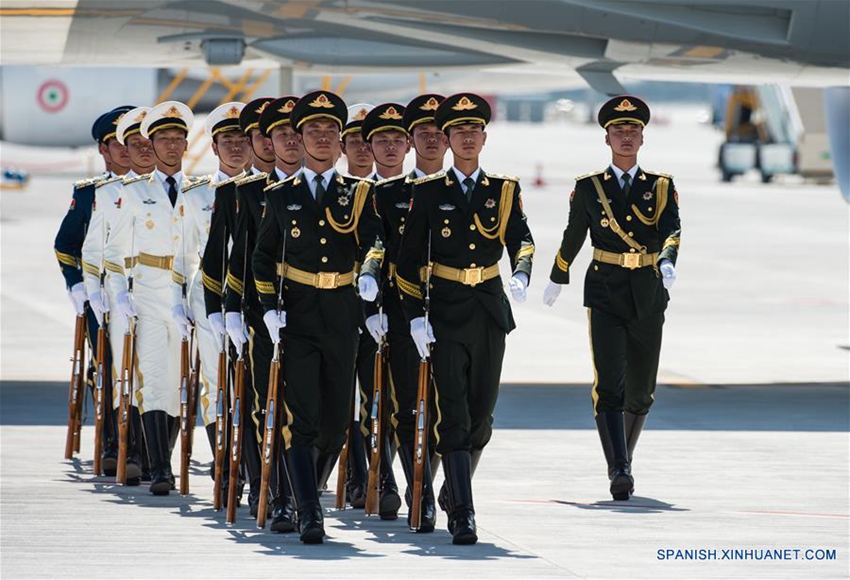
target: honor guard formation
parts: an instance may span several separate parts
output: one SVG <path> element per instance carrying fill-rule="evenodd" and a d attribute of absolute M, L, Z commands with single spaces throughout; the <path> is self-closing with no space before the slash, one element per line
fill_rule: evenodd
<path fill-rule="evenodd" d="M 472 480 L 490 438 L 507 336 L 515 324 L 498 263 L 506 251 L 510 264 L 509 291 L 517 304 L 526 301 L 535 249 L 518 178 L 485 171 L 479 163 L 491 117 L 488 101 L 475 94 L 422 94 L 408 103 L 358 104 L 349 107 L 336 93 L 320 92 L 226 103 L 209 113 L 204 126 L 219 164 L 214 175 L 187 176 L 181 167 L 194 117 L 188 106 L 171 100 L 151 107 L 121 106 L 98 117 L 91 131 L 106 166 L 104 175 L 75 183 L 70 207 L 55 239 L 55 253 L 77 315 L 65 458 L 79 451 L 85 383 L 92 389 L 95 412 L 94 472 L 128 486 L 148 484 L 152 495 L 188 494 L 194 427 L 200 413 L 214 459 L 210 469 L 214 505 L 232 525 L 244 502 L 259 528 L 298 533 L 303 543 L 323 543 L 325 513 L 319 499 L 337 462 L 336 509 L 350 507 L 394 521 L 405 503 L 407 527 L 423 534 L 434 530 L 441 509 L 454 544 L 475 544 L 477 536 Z M 628 500 L 635 488 L 630 464 L 654 397 L 665 310 L 673 282 L 680 239 L 678 196 L 671 176 L 641 168 L 636 161 L 651 110 L 639 97 L 618 96 L 603 104 L 598 119 L 613 156 L 609 167 L 578 177 L 569 199 L 569 219 L 542 298 L 550 307 L 570 278 L 570 267 L 589 231 L 594 254 L 583 287 L 594 371 L 591 399 L 614 500 Z M 403 162 L 412 148 L 416 166 L 405 174 Z M 406 480 L 396 481 L 392 466 L 397 456 Z M 438 491 L 432 485 L 441 464 L 445 481 Z M 179 437 L 179 466 L 171 461 Z M 344 154 L 348 173 L 335 169 Z"/>

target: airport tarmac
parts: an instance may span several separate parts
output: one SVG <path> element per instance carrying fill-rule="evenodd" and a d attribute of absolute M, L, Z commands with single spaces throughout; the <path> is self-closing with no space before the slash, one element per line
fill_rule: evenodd
<path fill-rule="evenodd" d="M 848 209 L 835 186 L 815 186 L 790 177 L 766 186 L 753 174 L 731 184 L 721 184 L 714 163 L 722 135 L 697 121 L 697 109 L 678 107 L 655 115 L 669 122 L 649 125 L 640 165 L 674 174 L 681 205 L 683 242 L 665 328 L 659 392 L 636 458 L 637 496 L 630 502 L 609 502 L 602 455 L 590 411 L 589 383 L 592 379 L 581 284 L 590 253 L 589 241 L 574 265 L 574 279 L 551 310 L 540 301 L 565 222 L 573 176 L 606 166 L 609 154 L 597 125 L 491 125 L 482 165 L 487 171 L 519 175 L 538 254 L 527 303 L 513 306 L 519 328 L 509 336 L 495 430 L 474 483 L 481 541 L 474 547 L 452 547 L 442 515 L 435 535 L 411 535 L 402 522 L 381 522 L 350 510 L 337 514 L 326 497 L 328 540 L 325 546 L 301 546 L 296 537 L 258 532 L 244 515 L 230 528 L 211 508 L 211 483 L 203 473 L 211 456 L 199 430 L 191 497 L 154 499 L 142 488 L 119 488 L 90 474 L 92 430 L 87 424 L 79 460 L 61 461 L 73 316 L 52 251 L 53 238 L 70 199 L 70 183 L 81 175 L 37 173 L 26 190 L 0 193 L 0 572 L 3 578 L 70 577 L 397 577 L 554 578 L 558 577 L 843 578 L 850 576 L 848 467 L 850 463 L 848 371 Z M 658 550 L 679 549 L 758 550 L 799 548 L 800 560 L 661 560 Z M 60 153 L 2 145 L 4 162 L 23 155 L 46 166 Z M 835 560 L 805 560 L 807 549 L 835 550 Z M 532 187 L 540 165 L 545 185 Z"/>

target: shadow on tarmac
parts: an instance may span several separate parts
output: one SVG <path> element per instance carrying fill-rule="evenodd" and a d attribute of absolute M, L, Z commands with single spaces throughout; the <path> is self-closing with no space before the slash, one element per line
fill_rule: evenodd
<path fill-rule="evenodd" d="M 704 385 L 684 387 L 659 385 L 648 428 L 658 430 L 715 431 L 787 431 L 842 432 L 850 431 L 850 383 L 794 383 L 758 385 Z M 582 429 L 595 430 L 591 409 L 590 386 L 582 384 L 549 385 L 545 384 L 502 384 L 495 414 L 494 429 Z M 67 425 L 67 382 L 42 382 L 0 381 L 0 425 Z M 87 394 L 86 423 L 93 424 L 93 415 Z"/>

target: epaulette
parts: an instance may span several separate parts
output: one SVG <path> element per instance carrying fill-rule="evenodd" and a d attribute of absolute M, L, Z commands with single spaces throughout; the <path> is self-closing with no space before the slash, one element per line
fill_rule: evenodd
<path fill-rule="evenodd" d="M 439 172 L 427 175 L 423 177 L 415 179 L 412 183 L 415 185 L 418 185 L 430 181 L 443 178 L 447 175 L 444 169 Z"/>
<path fill-rule="evenodd" d="M 95 187 L 99 188 L 107 184 L 117 182 L 115 181 L 122 180 L 124 176 L 114 176 L 116 177 L 111 177 L 107 179 L 99 180 L 101 181 L 96 182 Z"/>
<path fill-rule="evenodd" d="M 200 186 L 209 184 L 212 180 L 212 175 L 197 178 L 195 177 L 191 177 L 187 178 L 188 183 L 183 186 L 182 191 L 184 193 L 189 191 Z"/>
<path fill-rule="evenodd" d="M 352 176 L 344 176 L 340 175 L 339 178 L 341 179 L 340 183 L 345 183 L 345 181 L 354 182 L 366 182 L 374 186 L 377 182 L 374 180 L 368 178 L 364 178 Z"/>
<path fill-rule="evenodd" d="M 100 175 L 98 176 L 82 180 L 75 182 L 74 187 L 76 189 L 78 189 L 97 184 L 98 183 L 108 178 L 106 175 Z"/>
<path fill-rule="evenodd" d="M 375 186 L 381 186 L 385 184 L 394 182 L 399 180 L 400 179 L 404 179 L 408 176 L 403 174 L 401 175 L 395 176 L 393 177 L 380 180 L 375 183 Z"/>
<path fill-rule="evenodd" d="M 299 177 L 300 177 L 300 173 L 295 173 L 287 178 L 273 183 L 266 186 L 263 190 L 264 192 L 273 189 L 277 188 L 279 186 L 294 180 Z M 293 185 L 298 185 L 300 182 L 294 182 Z"/>
<path fill-rule="evenodd" d="M 244 178 L 247 173 L 243 170 L 242 172 L 225 180 L 216 183 L 212 183 L 213 188 L 217 188 L 234 182 L 237 182 Z"/>
<path fill-rule="evenodd" d="M 237 186 L 241 186 L 261 179 L 265 179 L 268 177 L 268 173 L 264 172 L 259 172 L 261 173 L 246 176 L 238 180 L 236 183 Z"/>
<path fill-rule="evenodd" d="M 575 181 L 579 181 L 588 178 L 604 173 L 607 169 L 600 169 L 595 171 L 594 171 L 580 175 L 575 178 Z"/>
<path fill-rule="evenodd" d="M 655 176 L 664 177 L 672 180 L 673 176 L 669 174 L 646 169 L 640 169 L 645 173 L 650 174 Z"/>
<path fill-rule="evenodd" d="M 124 186 L 151 178 L 153 173 L 146 174 L 138 175 L 131 178 L 125 178 L 122 182 Z"/>
<path fill-rule="evenodd" d="M 496 174 L 497 173 L 484 172 L 487 177 L 511 181 L 519 182 L 519 177 L 510 175 Z"/>

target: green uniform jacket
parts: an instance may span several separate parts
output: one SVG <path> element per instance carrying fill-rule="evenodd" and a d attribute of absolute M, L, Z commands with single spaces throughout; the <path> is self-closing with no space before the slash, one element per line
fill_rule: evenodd
<path fill-rule="evenodd" d="M 519 184 L 516 178 L 486 173 L 481 170 L 470 202 L 466 197 L 453 171 L 437 173 L 414 181 L 413 195 L 398 257 L 397 277 L 404 311 L 409 320 L 424 315 L 424 285 L 420 277 L 420 268 L 426 265 L 430 237 L 432 262 L 458 269 L 484 267 L 497 263 L 502 258 L 503 246 L 507 248 L 513 273 L 524 272 L 530 279 L 534 249 L 534 242 L 523 211 Z M 470 320 L 470 310 L 482 306 L 506 333 L 514 329 L 515 324 L 510 305 L 504 292 L 501 276 L 472 286 L 431 276 L 430 315 L 436 321 L 445 321 L 440 337 L 466 339 L 470 330 L 464 322 Z"/>
<path fill-rule="evenodd" d="M 552 282 L 568 285 L 570 266 L 584 243 L 589 229 L 592 247 L 615 253 L 630 253 L 630 246 L 611 229 L 592 179 L 596 177 L 602 186 L 617 221 L 623 231 L 646 248 L 646 253 L 659 253 L 658 262 L 665 258 L 676 264 L 681 230 L 678 207 L 678 197 L 671 176 L 638 168 L 627 200 L 613 172 L 607 169 L 578 177 L 571 197 L 568 223 L 550 275 Z M 664 311 L 669 298 L 655 267 L 645 267 L 631 270 L 618 265 L 608 264 L 592 260 L 585 277 L 584 306 L 629 319 Z"/>
<path fill-rule="evenodd" d="M 285 241 L 285 262 L 295 268 L 312 273 L 324 272 L 349 273 L 360 263 L 360 274 L 370 274 L 378 281 L 384 255 L 382 226 L 374 204 L 374 188 L 368 180 L 360 190 L 361 180 L 336 174 L 323 198 L 322 207 L 315 201 L 307 183 L 299 173 L 266 191 L 265 214 L 262 219 L 252 260 L 254 279 L 265 312 L 277 307 L 276 265 Z M 301 335 L 317 336 L 331 332 L 348 332 L 363 322 L 363 310 L 353 284 L 328 291 L 287 280 L 283 292 L 283 306 L 287 313 L 286 331 Z M 365 192 L 358 199 L 357 190 Z"/>

